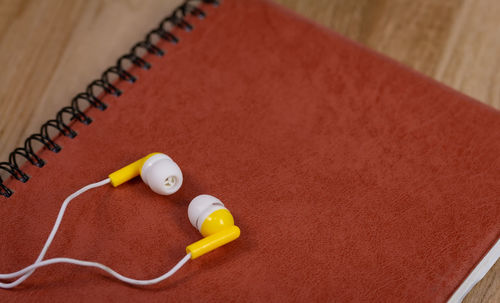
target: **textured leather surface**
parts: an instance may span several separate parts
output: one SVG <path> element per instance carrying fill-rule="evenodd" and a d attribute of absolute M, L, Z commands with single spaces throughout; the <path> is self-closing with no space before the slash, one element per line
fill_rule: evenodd
<path fill-rule="evenodd" d="M 446 300 L 500 235 L 500 131 L 500 113 L 267 2 L 226 0 L 219 8 L 205 7 L 208 17 L 204 20 L 190 19 L 195 28 L 192 32 L 177 31 L 181 43 L 175 46 L 161 44 L 169 52 L 163 57 L 148 56 L 152 70 L 132 70 L 138 77 L 137 84 L 119 83 L 124 94 L 118 98 L 106 95 L 107 111 L 89 110 L 94 121 L 90 126 L 74 125 L 79 134 L 75 139 L 57 138 L 63 149 L 58 155 L 44 150 L 39 155 L 48 162 L 44 168 L 25 167 L 32 179 L 26 184 L 11 180 L 7 185 L 16 191 L 13 197 L 0 203 L 0 272 L 14 271 L 33 263 L 51 229 L 63 199 L 81 186 L 103 179 L 111 172 L 153 151 L 167 152 L 180 166 L 186 178 L 182 190 L 170 197 L 155 195 L 138 178 L 117 188 L 103 187 L 81 196 L 71 204 L 47 257 L 70 257 L 101 262 L 133 278 L 153 278 L 165 272 L 185 255 L 184 248 L 201 237 L 187 219 L 187 204 L 196 194 L 207 193 L 217 196 L 229 207 L 242 231 L 241 239 L 187 264 L 173 278 L 153 287 L 129 287 L 96 270 L 61 264 L 41 269 L 15 290 L 0 292 L 0 301 L 180 301 L 184 302 L 251 301 L 279 302 L 328 301 L 442 302 Z"/>

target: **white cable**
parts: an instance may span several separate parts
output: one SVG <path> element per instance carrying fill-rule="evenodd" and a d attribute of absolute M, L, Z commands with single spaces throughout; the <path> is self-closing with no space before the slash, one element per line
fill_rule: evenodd
<path fill-rule="evenodd" d="M 64 201 L 62 205 L 58 215 L 56 221 L 48 238 L 38 257 L 34 263 L 35 264 L 41 261 L 45 255 L 55 236 L 59 227 L 67 207 L 71 200 L 75 198 L 90 189 L 108 184 L 111 180 L 108 178 L 102 181 L 88 185 L 84 187 L 67 197 Z M 7 284 L 1 283 L 0 286 L 2 288 L 9 288 L 14 287 L 20 284 L 25 280 L 32 274 L 34 270 L 32 270 L 21 277 L 15 281 Z M 17 273 L 10 273 L 8 274 L 0 274 L 0 279 L 8 279 L 13 278 L 18 276 Z"/>
<path fill-rule="evenodd" d="M 93 267 L 99 268 L 109 273 L 118 279 L 124 282 L 137 285 L 147 285 L 157 283 L 169 277 L 173 274 L 189 260 L 191 254 L 187 254 L 182 260 L 167 273 L 155 279 L 149 280 L 137 280 L 128 278 L 119 274 L 108 267 L 99 263 L 66 258 L 56 258 L 42 261 L 58 230 L 67 207 L 71 200 L 85 192 L 93 188 L 99 187 L 110 183 L 110 179 L 109 178 L 96 183 L 90 184 L 80 189 L 66 198 L 63 203 L 51 232 L 43 248 L 35 262 L 31 265 L 23 269 L 16 272 L 4 274 L 0 274 L 0 279 L 9 279 L 21 276 L 21 277 L 14 281 L 9 283 L 0 283 L 0 288 L 12 288 L 17 286 L 27 279 L 37 268 L 57 263 L 69 263 L 82 266 Z"/>
<path fill-rule="evenodd" d="M 166 273 L 156 278 L 148 280 L 140 280 L 129 278 L 118 273 L 112 269 L 100 263 L 80 260 L 68 258 L 56 258 L 44 260 L 37 263 L 31 265 L 17 272 L 18 276 L 30 271 L 34 271 L 35 269 L 53 264 L 62 263 L 67 263 L 81 266 L 98 268 L 105 271 L 119 280 L 129 284 L 138 285 L 149 285 L 158 283 L 170 277 L 184 265 L 191 258 L 191 254 L 189 252 L 185 257 L 178 262 L 175 266 Z M 12 285 L 0 283 L 1 288 L 11 288 L 17 285 Z"/>

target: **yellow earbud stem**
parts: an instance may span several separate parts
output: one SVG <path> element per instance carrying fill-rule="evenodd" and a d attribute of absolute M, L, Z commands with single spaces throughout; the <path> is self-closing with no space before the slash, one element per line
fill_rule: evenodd
<path fill-rule="evenodd" d="M 155 155 L 160 153 L 152 153 L 118 170 L 112 173 L 108 177 L 110 178 L 112 186 L 116 187 L 140 175 L 141 168 L 146 160 Z"/>
<path fill-rule="evenodd" d="M 236 239 L 240 236 L 240 230 L 237 226 L 233 225 L 218 232 L 214 234 L 204 238 L 186 247 L 186 253 L 191 253 L 191 259 L 194 259 L 213 250 L 230 242 Z"/>

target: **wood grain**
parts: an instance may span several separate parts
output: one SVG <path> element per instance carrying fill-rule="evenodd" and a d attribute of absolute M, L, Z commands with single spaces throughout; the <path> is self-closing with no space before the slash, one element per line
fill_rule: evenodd
<path fill-rule="evenodd" d="M 57 110 L 66 105 L 75 94 L 84 90 L 86 84 L 98 77 L 103 70 L 111 65 L 182 0 L 72 0 L 0 0 L 0 64 L 3 68 L 0 78 L 0 159 L 5 160 L 12 149 L 23 144 L 24 138 L 37 131 L 43 122 L 54 117 Z M 500 10 L 500 1 L 490 0 L 313 0 L 274 0 L 305 16 L 371 48 L 387 55 L 423 73 L 487 104 L 500 108 Z M 495 266 L 467 297 L 464 302 L 500 302 L 500 261 Z"/>

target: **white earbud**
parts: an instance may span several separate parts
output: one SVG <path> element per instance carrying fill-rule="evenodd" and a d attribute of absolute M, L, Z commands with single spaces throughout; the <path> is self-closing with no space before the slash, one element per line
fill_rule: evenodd
<path fill-rule="evenodd" d="M 190 221 L 193 226 L 201 232 L 201 226 L 207 217 L 212 213 L 217 210 L 222 209 L 226 209 L 223 203 L 217 198 L 213 196 L 204 194 L 196 197 L 192 200 L 188 207 L 188 216 Z"/>
<path fill-rule="evenodd" d="M 181 187 L 183 180 L 183 176 L 180 168 L 171 158 L 164 154 L 155 154 L 146 160 L 141 168 L 140 175 L 143 181 L 156 193 L 163 195 L 169 195 L 174 193 Z"/>
<path fill-rule="evenodd" d="M 140 175 L 143 181 L 156 193 L 163 195 L 169 195 L 174 193 L 181 188 L 183 180 L 182 172 L 178 165 L 167 155 L 160 153 L 152 153 L 114 172 L 109 175 L 110 182 L 112 186 L 116 187 Z"/>

